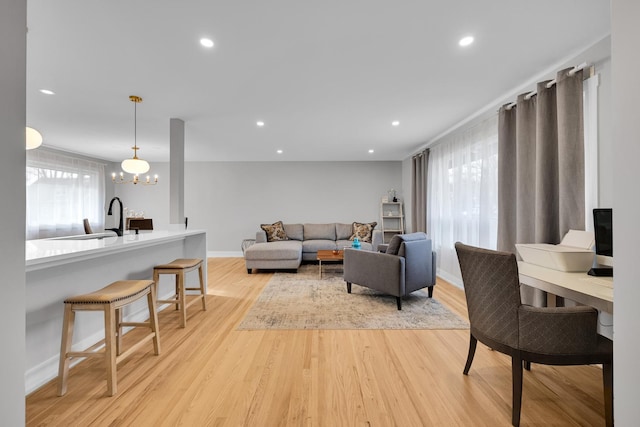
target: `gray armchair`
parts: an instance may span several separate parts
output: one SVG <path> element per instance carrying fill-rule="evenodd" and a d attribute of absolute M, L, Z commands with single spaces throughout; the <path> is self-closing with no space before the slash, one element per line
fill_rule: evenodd
<path fill-rule="evenodd" d="M 478 248 L 456 243 L 456 249 L 462 275 L 470 324 L 470 342 L 468 356 L 463 372 L 466 376 L 470 370 L 478 340 L 495 350 L 511 356 L 512 362 L 512 424 L 518 427 L 520 420 L 523 374 L 523 362 L 528 369 L 531 363 L 558 365 L 603 364 L 603 376 L 606 426 L 613 426 L 613 350 L 611 341 L 597 333 L 597 310 L 587 306 L 540 308 L 521 304 L 519 276 L 515 254 Z"/>
<path fill-rule="evenodd" d="M 402 297 L 419 289 L 428 287 L 429 298 L 433 296 L 433 288 L 436 283 L 436 271 L 435 266 L 436 254 L 432 250 L 432 242 L 425 233 L 410 233 L 412 234 L 397 235 L 392 238 L 384 253 L 350 249 L 346 249 L 344 253 L 344 276 L 347 286 L 347 292 L 351 293 L 352 283 L 373 289 L 396 297 L 398 311 L 402 309 Z"/>

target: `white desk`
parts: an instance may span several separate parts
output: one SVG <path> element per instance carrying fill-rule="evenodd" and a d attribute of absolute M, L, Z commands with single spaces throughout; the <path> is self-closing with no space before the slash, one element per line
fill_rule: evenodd
<path fill-rule="evenodd" d="M 613 314 L 613 277 L 596 277 L 590 276 L 585 273 L 575 273 L 563 272 L 519 261 L 518 264 L 520 280 L 521 283 L 577 302 L 586 305 L 591 306 L 601 311 Z"/>

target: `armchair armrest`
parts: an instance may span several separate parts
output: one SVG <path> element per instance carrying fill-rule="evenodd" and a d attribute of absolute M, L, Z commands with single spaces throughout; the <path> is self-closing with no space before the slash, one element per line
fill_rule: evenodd
<path fill-rule="evenodd" d="M 547 308 L 534 307 L 526 305 L 521 305 L 518 310 L 519 318 L 519 346 L 521 350 L 545 354 L 582 354 L 596 351 L 598 341 L 597 328 L 597 310 L 587 306 Z"/>
<path fill-rule="evenodd" d="M 368 251 L 349 249 L 345 249 L 344 254 L 344 280 L 349 283 L 353 283 L 377 290 L 393 296 L 400 297 L 405 295 L 405 261 L 403 257 L 381 253 Z"/>

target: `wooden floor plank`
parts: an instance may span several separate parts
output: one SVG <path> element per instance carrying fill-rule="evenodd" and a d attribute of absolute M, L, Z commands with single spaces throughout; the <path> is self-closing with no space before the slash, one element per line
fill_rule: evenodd
<path fill-rule="evenodd" d="M 180 328 L 176 310 L 163 310 L 159 315 L 163 354 L 154 357 L 152 348 L 142 349 L 118 365 L 118 395 L 106 397 L 105 369 L 98 359 L 86 360 L 71 369 L 67 396 L 57 398 L 55 380 L 26 397 L 27 426 L 112 425 L 300 426 L 417 426 L 441 425 L 509 426 L 511 416 L 511 379 L 510 358 L 479 345 L 469 377 L 462 374 L 468 346 L 468 330 L 293 330 L 241 331 L 236 329 L 271 277 L 271 273 L 247 274 L 242 258 L 217 258 L 208 260 L 208 280 L 207 311 L 201 311 L 196 304 L 189 309 L 187 329 Z M 604 425 L 601 370 L 595 366 L 557 367 L 536 365 L 524 375 L 522 426 L 563 425 L 571 426 Z M 440 280 L 433 296 L 458 314 L 467 317 L 463 291 Z M 136 332 L 125 335 L 125 342 L 134 340 Z"/>

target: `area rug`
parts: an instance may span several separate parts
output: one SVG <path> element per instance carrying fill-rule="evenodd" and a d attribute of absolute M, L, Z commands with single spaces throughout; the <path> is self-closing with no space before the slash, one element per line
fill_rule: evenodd
<path fill-rule="evenodd" d="M 323 265 L 323 279 L 319 279 L 318 265 L 309 264 L 300 266 L 297 274 L 288 272 L 276 272 L 237 329 L 242 330 L 287 329 L 468 329 L 468 323 L 445 307 L 434 298 L 428 298 L 427 290 L 419 290 L 404 298 L 402 302 L 402 310 L 397 310 L 396 298 L 353 284 L 351 295 L 346 292 L 346 285 L 341 274 L 341 265 Z M 434 296 L 437 296 L 437 285 L 434 289 Z"/>

